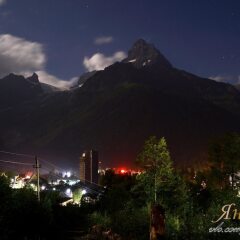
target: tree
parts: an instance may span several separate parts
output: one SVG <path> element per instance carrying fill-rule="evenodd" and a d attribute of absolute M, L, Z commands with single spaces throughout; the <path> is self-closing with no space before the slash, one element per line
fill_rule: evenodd
<path fill-rule="evenodd" d="M 100 176 L 100 184 L 103 186 L 108 186 L 106 187 L 112 186 L 116 178 L 116 175 L 113 169 L 107 169 L 105 173 L 105 174 Z"/>
<path fill-rule="evenodd" d="M 82 188 L 78 188 L 74 190 L 73 193 L 73 197 L 74 203 L 79 204 L 81 203 L 81 201 L 83 193 L 82 194 L 83 189 Z"/>
<path fill-rule="evenodd" d="M 8 223 L 9 221 L 9 213 L 11 213 L 11 206 L 13 202 L 12 199 L 12 190 L 9 186 L 9 180 L 4 175 L 0 175 L 0 239 L 3 239 L 7 237 L 11 231 L 11 229 Z"/>
<path fill-rule="evenodd" d="M 137 162 L 145 171 L 137 177 L 137 184 L 132 190 L 136 196 L 136 192 L 142 196 L 138 199 L 146 198 L 146 204 L 151 203 L 160 203 L 166 211 L 166 221 L 168 233 L 171 237 L 173 233 L 177 235 L 185 231 L 187 219 L 187 211 L 191 209 L 187 187 L 186 183 L 177 170 L 173 168 L 173 163 L 170 156 L 165 138 L 158 139 L 155 137 L 150 137 L 145 143 L 142 151 L 137 158 Z"/>
<path fill-rule="evenodd" d="M 163 183 L 168 181 L 170 176 L 173 174 L 173 166 L 172 161 L 170 157 L 170 154 L 167 148 L 167 144 L 165 138 L 161 138 L 158 140 L 155 136 L 151 136 L 145 143 L 142 152 L 138 155 L 137 159 L 137 163 L 145 170 L 145 173 L 138 178 L 144 183 L 147 188 L 147 192 L 150 197 L 151 195 L 151 200 L 155 202 L 157 201 L 157 188 Z"/>
<path fill-rule="evenodd" d="M 209 159 L 213 164 L 213 169 L 214 167 L 221 170 L 221 178 L 224 178 L 224 175 L 230 175 L 232 179 L 232 189 L 234 186 L 234 173 L 238 171 L 240 168 L 240 135 L 236 133 L 229 133 L 219 138 L 214 140 L 210 145 L 209 150 Z"/>

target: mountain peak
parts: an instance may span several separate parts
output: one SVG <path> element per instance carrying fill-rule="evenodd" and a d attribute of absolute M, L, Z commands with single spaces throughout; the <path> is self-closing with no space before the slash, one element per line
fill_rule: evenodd
<path fill-rule="evenodd" d="M 170 62 L 165 58 L 153 44 L 147 43 L 144 39 L 140 39 L 135 42 L 130 50 L 129 50 L 127 58 L 122 61 L 125 63 L 132 63 L 135 67 L 139 68 L 151 65 L 155 65 L 156 64 L 163 67 L 167 68 L 171 68 L 172 66 Z"/>
<path fill-rule="evenodd" d="M 144 46 L 144 45 L 147 46 L 152 44 L 147 43 L 145 40 L 140 38 L 141 39 L 136 40 L 136 41 L 133 45 L 133 47 L 135 47 L 139 45 L 140 47 L 141 45 Z"/>
<path fill-rule="evenodd" d="M 39 83 L 39 79 L 37 74 L 35 73 L 33 73 L 32 76 L 28 77 L 27 80 L 31 81 L 33 83 Z"/>

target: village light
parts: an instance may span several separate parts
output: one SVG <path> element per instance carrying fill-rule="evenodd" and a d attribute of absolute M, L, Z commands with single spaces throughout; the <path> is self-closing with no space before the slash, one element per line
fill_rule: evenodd
<path fill-rule="evenodd" d="M 42 185 L 41 188 L 41 190 L 45 190 L 46 188 L 46 186 Z"/>
<path fill-rule="evenodd" d="M 82 190 L 82 195 L 86 194 L 88 192 L 85 190 L 86 189 Z"/>
<path fill-rule="evenodd" d="M 70 188 L 68 188 L 65 192 L 68 197 L 72 197 L 72 192 Z"/>
<path fill-rule="evenodd" d="M 238 192 L 237 197 L 240 197 L 240 189 L 238 189 Z"/>

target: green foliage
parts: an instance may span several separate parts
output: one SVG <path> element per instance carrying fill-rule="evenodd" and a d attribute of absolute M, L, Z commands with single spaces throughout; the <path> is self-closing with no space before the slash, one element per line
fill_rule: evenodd
<path fill-rule="evenodd" d="M 7 237 L 11 232 L 11 230 L 8 224 L 9 224 L 9 213 L 11 212 L 11 208 L 10 208 L 13 203 L 12 198 L 12 191 L 9 186 L 9 180 L 4 176 L 0 176 L 0 239 L 3 239 Z"/>
<path fill-rule="evenodd" d="M 136 176 L 116 174 L 112 171 L 107 171 L 105 176 L 101 180 L 104 185 L 108 186 L 108 190 L 101 200 L 99 204 L 99 210 L 90 215 L 89 219 L 90 221 L 90 225 L 99 224 L 107 228 L 111 228 L 115 232 L 119 234 L 126 239 L 147 239 L 149 235 L 149 216 L 148 209 L 145 205 L 146 200 L 143 196 L 143 202 L 141 203 L 138 198 L 137 191 L 130 191 L 136 184 Z"/>
<path fill-rule="evenodd" d="M 111 220 L 110 216 L 105 213 L 101 213 L 96 211 L 96 212 L 93 213 L 89 215 L 89 219 L 90 225 L 100 225 L 104 227 L 105 228 L 110 228 L 111 226 Z"/>
<path fill-rule="evenodd" d="M 145 143 L 143 150 L 139 155 L 137 159 L 137 163 L 145 169 L 145 172 L 137 177 L 138 184 L 144 189 L 146 196 L 149 196 L 147 201 L 154 202 L 154 190 L 156 187 L 157 197 L 157 201 L 170 210 L 175 211 L 180 208 L 181 208 L 182 204 L 186 201 L 187 195 L 186 185 L 182 177 L 174 170 L 172 161 L 167 146 L 166 139 L 162 138 L 158 140 L 156 137 L 150 137 Z"/>
<path fill-rule="evenodd" d="M 51 204 L 51 207 L 58 205 L 60 197 L 59 196 L 59 192 L 57 191 L 43 191 L 45 192 L 41 192 L 41 202 L 45 202 L 49 204 L 50 206 Z"/>
<path fill-rule="evenodd" d="M 39 204 L 37 200 L 35 192 L 30 189 L 25 188 L 19 189 L 14 190 L 9 187 L 9 180 L 5 176 L 1 176 L 0 179 L 0 239 L 20 239 L 26 237 L 35 237 L 42 234 L 43 232 L 47 230 L 50 225 L 52 218 L 51 205 L 44 201 Z M 41 226 L 41 228 L 38 227 Z"/>
<path fill-rule="evenodd" d="M 142 152 L 138 155 L 137 159 L 137 163 L 144 169 L 145 169 L 145 173 L 138 177 L 140 184 L 144 186 L 147 196 L 149 196 L 149 201 L 154 202 L 155 195 L 155 191 L 157 191 L 158 197 L 160 193 L 159 188 L 162 192 L 162 189 L 167 182 L 172 181 L 170 180 L 173 176 L 173 168 L 172 163 L 165 138 L 158 139 L 154 136 L 148 139 L 145 143 Z"/>
<path fill-rule="evenodd" d="M 108 187 L 113 185 L 116 178 L 116 176 L 114 170 L 110 169 L 109 169 L 107 170 L 106 170 L 105 174 L 100 177 L 100 184 L 103 186 L 108 186 Z"/>
<path fill-rule="evenodd" d="M 98 224 L 102 226 L 107 229 L 111 229 L 115 232 L 121 235 L 124 239 L 141 240 L 148 239 L 149 233 L 149 213 L 147 207 L 135 208 L 129 202 L 124 208 L 114 213 L 107 213 L 95 212 L 89 216 L 90 226 Z"/>
<path fill-rule="evenodd" d="M 229 133 L 225 135 L 216 139 L 210 144 L 209 151 L 209 159 L 212 163 L 216 164 L 219 168 L 224 169 L 229 173 L 231 173 L 233 167 L 237 171 L 240 167 L 240 135 L 236 133 Z"/>
<path fill-rule="evenodd" d="M 149 239 L 149 207 L 154 200 L 154 190 L 156 189 L 157 202 L 161 204 L 165 209 L 166 221 L 166 239 L 176 240 L 185 239 L 191 240 L 220 239 L 237 239 L 238 235 L 230 235 L 208 234 L 209 228 L 216 226 L 211 221 L 220 216 L 222 206 L 233 202 L 240 207 L 240 198 L 236 198 L 237 192 L 231 189 L 219 187 L 221 179 L 227 176 L 225 172 L 221 170 L 221 161 L 215 161 L 220 165 L 220 170 L 216 167 L 217 164 L 207 171 L 198 172 L 194 179 L 185 177 L 180 172 L 173 168 L 173 164 L 164 138 L 159 139 L 152 137 L 146 141 L 142 152 L 138 155 L 137 163 L 144 169 L 144 172 L 136 177 L 117 175 L 112 171 L 107 171 L 105 176 L 101 177 L 101 182 L 108 189 L 105 195 L 96 207 L 95 211 L 89 214 L 88 222 L 90 226 L 97 224 L 101 225 L 106 228 L 110 228 L 115 232 L 121 235 L 125 239 Z M 236 154 L 236 148 L 232 146 L 231 150 L 223 151 L 226 156 L 225 161 L 228 161 L 232 156 Z M 235 222 L 229 221 L 230 226 L 237 226 L 240 222 Z M 203 181 L 207 183 L 207 187 L 202 186 Z M 234 139 L 234 145 L 237 146 L 237 139 Z M 215 157 L 221 159 L 217 155 Z M 225 167 L 228 165 L 224 163 Z"/>
<path fill-rule="evenodd" d="M 145 143 L 142 151 L 138 156 L 136 161 L 140 166 L 149 171 L 155 171 L 157 167 L 158 172 L 159 170 L 161 175 L 162 176 L 167 175 L 168 173 L 172 171 L 172 161 L 171 161 L 169 152 L 167 148 L 167 144 L 165 138 L 161 138 L 158 140 L 155 136 L 151 136 Z"/>
<path fill-rule="evenodd" d="M 213 168 L 199 172 L 185 176 L 173 167 L 165 138 L 158 139 L 154 136 L 147 140 L 142 151 L 137 158 L 137 163 L 143 168 L 144 172 L 138 176 L 124 175 L 119 175 L 110 170 L 106 171 L 106 175 L 101 177 L 101 184 L 107 186 L 106 193 L 96 205 L 81 204 L 81 207 L 75 206 L 62 207 L 58 205 L 59 196 L 57 192 L 50 192 L 44 191 L 41 195 L 41 204 L 37 202 L 36 193 L 29 189 L 12 190 L 9 186 L 8 178 L 0 175 L 0 239 L 20 239 L 26 237 L 33 239 L 39 235 L 47 237 L 46 231 L 54 232 L 52 239 L 58 238 L 54 235 L 59 232 L 59 239 L 63 237 L 61 232 L 76 229 L 86 229 L 97 224 L 107 229 L 111 229 L 127 240 L 142 240 L 149 239 L 150 207 L 154 200 L 154 194 L 156 189 L 157 202 L 161 204 L 165 211 L 166 223 L 166 239 L 176 240 L 237 239 L 240 235 L 224 234 L 208 234 L 209 228 L 217 225 L 211 222 L 220 217 L 222 207 L 226 204 L 235 203 L 239 210 L 240 199 L 237 195 L 237 191 L 227 187 L 223 187 L 222 179 L 227 178 L 232 166 L 237 169 L 238 163 L 234 164 L 233 158 L 238 161 L 239 136 L 235 134 L 228 136 L 214 145 L 211 155 Z M 82 191 L 78 188 L 72 193 L 75 201 L 81 199 Z M 239 221 L 227 220 L 226 226 L 239 227 Z M 20 220 L 29 220 L 27 226 L 25 221 Z M 20 219 L 17 224 L 15 219 Z M 41 229 L 37 228 L 40 224 Z M 201 183 L 205 182 L 206 186 Z"/>
<path fill-rule="evenodd" d="M 167 219 L 166 224 L 169 237 L 173 237 L 174 233 L 177 238 L 183 230 L 184 231 L 187 219 L 187 213 L 190 208 L 189 205 L 189 196 L 186 182 L 184 180 L 181 176 L 173 167 L 173 163 L 170 157 L 170 154 L 167 148 L 167 144 L 165 138 L 158 139 L 155 137 L 150 137 L 145 143 L 143 150 L 139 155 L 136 162 L 145 169 L 144 173 L 137 177 L 137 184 L 132 189 L 134 195 L 140 196 L 141 202 L 145 197 L 145 204 L 154 202 L 154 193 L 156 190 L 156 201 L 162 205 L 166 212 Z"/>
<path fill-rule="evenodd" d="M 6 204 L 12 192 L 10 186 L 9 188 L 9 183 L 10 183 L 8 178 L 3 175 L 1 176 L 0 177 L 0 204 Z"/>
<path fill-rule="evenodd" d="M 80 204 L 81 202 L 82 196 L 82 194 L 83 196 L 82 191 L 84 189 L 78 188 L 74 190 L 73 193 L 73 199 L 74 203 Z"/>
<path fill-rule="evenodd" d="M 229 187 L 229 175 L 232 179 L 232 188 L 234 188 L 235 183 L 235 179 L 234 174 L 240 170 L 240 135 L 236 133 L 229 133 L 217 138 L 212 141 L 209 147 L 209 160 L 212 164 L 212 168 L 210 172 L 211 174 L 211 179 L 209 178 L 211 185 L 216 185 L 213 187 L 224 188 Z"/>
<path fill-rule="evenodd" d="M 120 234 L 124 239 L 141 240 L 148 239 L 149 235 L 149 212 L 147 207 L 137 208 L 135 208 L 130 204 L 123 209 L 115 213 L 112 217 L 112 222 L 111 227 L 112 225 L 113 230 Z"/>
<path fill-rule="evenodd" d="M 100 206 L 100 210 L 103 212 L 113 213 L 125 207 L 126 202 L 130 201 L 131 199 L 131 189 L 134 185 L 135 181 L 135 177 L 130 175 L 114 175 L 111 180 L 111 186 L 109 186 L 105 194 L 102 198 L 99 204 Z"/>

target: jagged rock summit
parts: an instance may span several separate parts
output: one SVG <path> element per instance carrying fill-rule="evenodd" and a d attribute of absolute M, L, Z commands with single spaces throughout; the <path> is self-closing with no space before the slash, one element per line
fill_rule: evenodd
<path fill-rule="evenodd" d="M 134 43 L 132 47 L 128 52 L 128 57 L 121 62 L 128 63 L 132 63 L 136 68 L 140 68 L 152 65 L 156 65 L 156 63 L 159 67 L 166 68 L 172 68 L 172 67 L 171 63 L 167 60 L 153 44 L 148 43 L 144 40 L 143 39 L 139 39 Z"/>
<path fill-rule="evenodd" d="M 39 84 L 40 82 L 39 83 L 39 78 L 37 74 L 35 73 L 33 73 L 32 76 L 31 76 L 26 79 L 33 83 Z"/>

